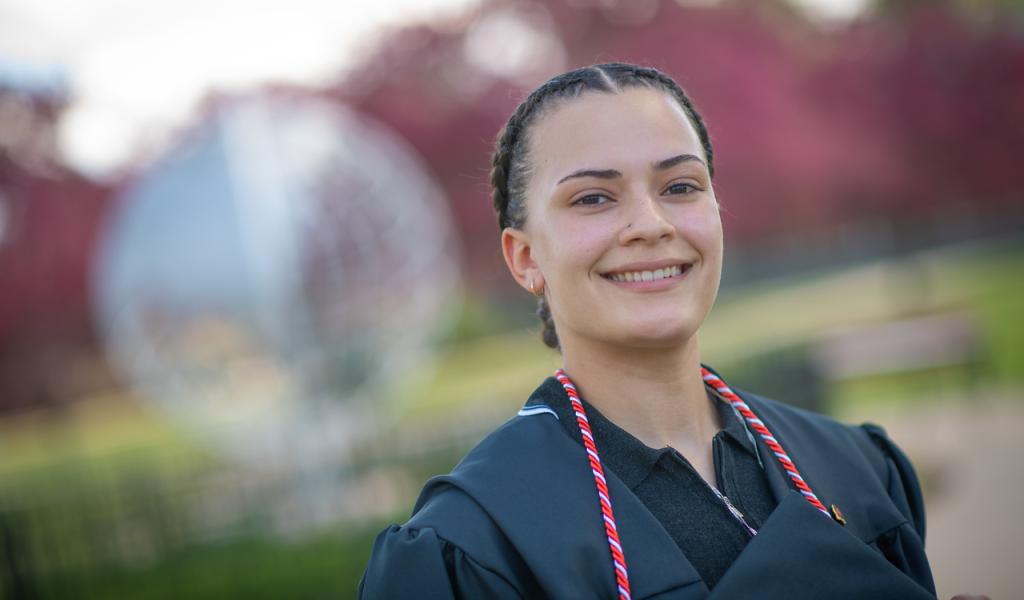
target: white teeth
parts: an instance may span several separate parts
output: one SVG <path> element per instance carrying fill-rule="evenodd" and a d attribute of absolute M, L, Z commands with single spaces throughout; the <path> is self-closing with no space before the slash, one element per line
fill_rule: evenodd
<path fill-rule="evenodd" d="M 679 265 L 658 269 L 651 271 L 643 271 L 619 273 L 612 274 L 610 277 L 613 281 L 626 282 L 648 282 L 676 276 L 680 275 L 684 269 Z"/>

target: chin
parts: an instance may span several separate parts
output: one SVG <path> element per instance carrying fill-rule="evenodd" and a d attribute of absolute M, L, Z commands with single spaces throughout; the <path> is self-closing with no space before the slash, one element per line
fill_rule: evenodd
<path fill-rule="evenodd" d="M 696 334 L 697 328 L 683 323 L 673 324 L 667 324 L 663 322 L 657 322 L 629 328 L 628 333 L 624 333 L 621 338 L 623 345 L 637 348 L 660 349 L 678 348 L 683 346 Z"/>

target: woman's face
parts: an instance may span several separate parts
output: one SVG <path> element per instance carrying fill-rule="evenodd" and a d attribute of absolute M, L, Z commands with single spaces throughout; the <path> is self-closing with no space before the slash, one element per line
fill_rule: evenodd
<path fill-rule="evenodd" d="M 632 87 L 621 93 L 588 92 L 553 105 L 531 125 L 528 157 L 532 171 L 526 187 L 527 222 L 523 230 L 505 229 L 502 246 L 510 269 L 524 287 L 543 285 L 563 348 L 586 342 L 650 348 L 679 345 L 694 335 L 710 309 L 717 294 L 722 264 L 722 227 L 700 139 L 680 106 L 671 96 L 659 90 Z"/>

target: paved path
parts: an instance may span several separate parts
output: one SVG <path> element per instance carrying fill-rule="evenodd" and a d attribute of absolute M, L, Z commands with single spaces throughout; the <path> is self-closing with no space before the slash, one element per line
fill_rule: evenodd
<path fill-rule="evenodd" d="M 953 594 L 965 592 L 985 593 L 995 600 L 1012 600 L 1024 598 L 1024 557 L 1019 549 L 1024 545 L 1024 398 L 1006 395 L 978 398 L 971 402 L 940 402 L 930 410 L 867 415 L 869 419 L 882 424 L 911 458 L 925 487 L 928 527 L 926 545 L 941 600 L 948 600 Z"/>

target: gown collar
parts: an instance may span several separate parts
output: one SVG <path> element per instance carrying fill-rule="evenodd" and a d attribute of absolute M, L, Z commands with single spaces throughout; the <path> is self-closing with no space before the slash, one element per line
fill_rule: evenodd
<path fill-rule="evenodd" d="M 606 475 L 630 575 L 633 599 L 686 600 L 756 596 L 767 598 L 815 597 L 842 598 L 841 590 L 851 590 L 849 598 L 935 598 L 866 543 L 907 521 L 888 499 L 884 488 L 850 490 L 865 482 L 853 480 L 815 455 L 835 455 L 837 448 L 817 448 L 806 444 L 831 440 L 830 432 L 806 433 L 807 424 L 794 423 L 756 398 L 742 395 L 777 435 L 826 503 L 842 497 L 850 526 L 844 527 L 821 514 L 791 488 L 759 442 L 769 484 L 779 504 L 715 588 L 713 595 L 669 534 L 621 479 L 610 470 Z M 616 595 L 600 514 L 583 447 L 569 436 L 552 411 L 544 411 L 546 396 L 553 391 L 546 381 L 527 402 L 528 416 L 514 419 L 489 436 L 449 475 L 433 478 L 424 490 L 414 512 L 418 512 L 433 493 L 446 486 L 458 487 L 479 503 L 526 562 L 543 589 L 558 597 L 578 597 L 599 581 L 600 597 Z"/>

